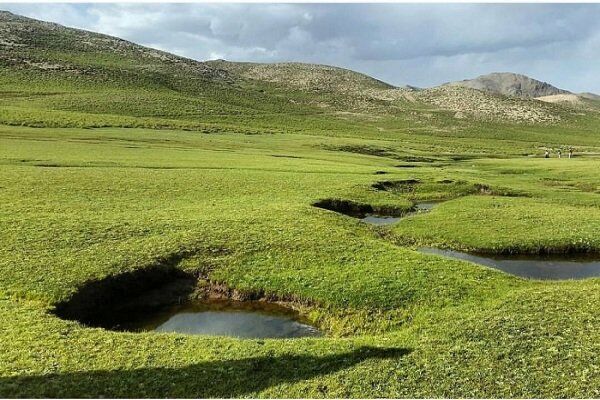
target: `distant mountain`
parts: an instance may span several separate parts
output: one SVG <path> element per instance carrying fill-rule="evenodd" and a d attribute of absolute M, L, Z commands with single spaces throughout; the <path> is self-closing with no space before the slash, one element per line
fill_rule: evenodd
<path fill-rule="evenodd" d="M 570 93 L 569 91 L 563 90 L 549 84 L 520 74 L 510 73 L 492 73 L 487 75 L 483 75 L 474 79 L 452 82 L 445 85 L 471 88 L 491 93 L 526 98 L 532 98 Z"/>

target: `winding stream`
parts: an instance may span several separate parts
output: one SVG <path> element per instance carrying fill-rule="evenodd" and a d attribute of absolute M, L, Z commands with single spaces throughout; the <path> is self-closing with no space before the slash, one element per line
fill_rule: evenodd
<path fill-rule="evenodd" d="M 501 270 L 507 273 L 526 278 L 549 280 L 582 279 L 594 277 L 600 277 L 600 255 L 517 255 L 513 256 L 472 254 L 453 250 L 445 250 L 434 248 L 419 248 L 420 253 L 438 255 L 450 258 L 467 261 Z"/>

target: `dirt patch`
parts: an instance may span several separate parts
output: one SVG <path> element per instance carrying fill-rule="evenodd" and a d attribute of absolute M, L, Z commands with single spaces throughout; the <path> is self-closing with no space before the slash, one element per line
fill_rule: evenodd
<path fill-rule="evenodd" d="M 216 282 L 211 280 L 204 276 L 199 279 L 197 283 L 197 289 L 195 293 L 195 299 L 205 300 L 206 301 L 229 300 L 239 302 L 265 302 L 272 303 L 294 310 L 298 310 L 308 306 L 314 305 L 314 303 L 306 300 L 300 300 L 297 296 L 289 295 L 277 295 L 260 290 L 250 291 L 245 291 L 232 288 L 221 282 Z"/>
<path fill-rule="evenodd" d="M 537 97 L 535 99 L 545 102 L 552 103 L 559 103 L 573 105 L 583 105 L 583 98 L 575 94 L 568 94 L 560 94 Z"/>
<path fill-rule="evenodd" d="M 486 121 L 494 120 L 501 121 L 510 121 L 524 123 L 554 123 L 561 120 L 558 110 L 550 104 L 494 94 L 473 89 L 447 85 L 435 87 L 414 93 L 418 100 L 428 103 L 442 110 L 447 110 L 457 118 L 471 117 L 477 120 Z"/>

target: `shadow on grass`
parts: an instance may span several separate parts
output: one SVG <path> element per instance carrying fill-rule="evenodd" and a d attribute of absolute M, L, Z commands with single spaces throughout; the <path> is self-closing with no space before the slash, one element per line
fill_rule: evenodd
<path fill-rule="evenodd" d="M 130 398 L 149 397 L 193 397 L 197 398 L 216 397 L 224 398 L 244 396 L 283 383 L 292 383 L 336 372 L 350 367 L 368 359 L 399 358 L 409 353 L 409 349 L 363 347 L 350 352 L 319 357 L 308 355 L 290 355 L 275 357 L 266 356 L 236 360 L 205 362 L 181 368 L 145 368 L 130 370 L 95 371 L 20 377 L 8 377 L 0 378 L 0 397 L 126 397 Z"/>

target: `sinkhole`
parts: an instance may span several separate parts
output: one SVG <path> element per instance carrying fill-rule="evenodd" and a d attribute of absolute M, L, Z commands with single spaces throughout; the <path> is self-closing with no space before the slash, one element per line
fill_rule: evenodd
<path fill-rule="evenodd" d="M 56 305 L 54 312 L 59 318 L 76 321 L 88 327 L 97 327 L 115 331 L 173 333 L 196 335 L 226 336 L 238 338 L 283 338 L 320 337 L 321 333 L 297 312 L 283 303 L 267 300 L 260 294 L 247 294 L 243 300 L 228 298 L 233 291 L 223 290 L 223 285 L 215 285 L 216 289 L 210 289 L 211 285 L 199 285 L 199 276 L 167 265 L 158 265 L 125 273 L 87 282 L 68 299 Z"/>

